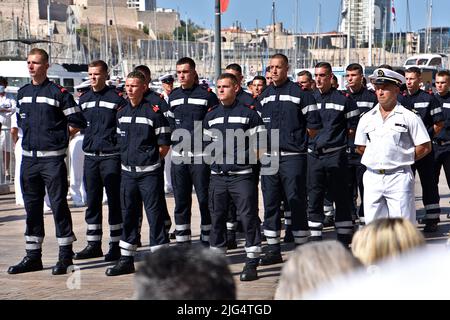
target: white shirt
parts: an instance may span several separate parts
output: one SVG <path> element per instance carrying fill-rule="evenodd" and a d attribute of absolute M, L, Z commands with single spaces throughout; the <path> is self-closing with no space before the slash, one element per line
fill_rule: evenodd
<path fill-rule="evenodd" d="M 0 96 L 0 108 L 2 112 L 1 111 L 0 114 L 0 123 L 2 123 L 2 128 L 10 128 L 11 124 L 11 116 L 15 113 L 16 109 L 16 101 L 13 95 L 9 93 L 4 94 L 6 95 Z"/>
<path fill-rule="evenodd" d="M 394 108 L 384 121 L 380 111 L 380 106 L 379 104 L 360 118 L 355 137 L 355 145 L 367 146 L 360 162 L 370 169 L 376 170 L 383 169 L 394 169 L 408 165 L 412 165 L 415 161 L 415 147 L 430 141 L 430 138 L 425 126 L 419 116 L 399 104 Z"/>

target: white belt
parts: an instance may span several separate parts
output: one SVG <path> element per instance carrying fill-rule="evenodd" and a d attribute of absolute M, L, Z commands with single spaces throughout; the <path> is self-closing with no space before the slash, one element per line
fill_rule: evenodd
<path fill-rule="evenodd" d="M 32 157 L 36 156 L 37 157 L 48 157 L 61 156 L 66 154 L 66 148 L 62 149 L 54 151 L 38 151 L 34 150 L 32 151 L 22 150 L 22 154 L 23 156 Z"/>
<path fill-rule="evenodd" d="M 120 153 L 102 153 L 104 152 L 92 153 L 85 152 L 83 153 L 87 156 L 99 156 L 104 157 L 120 155 Z"/>
<path fill-rule="evenodd" d="M 246 170 L 236 171 L 232 171 L 224 172 L 222 171 L 218 173 L 217 172 L 211 171 L 211 174 L 214 175 L 241 175 L 254 173 L 252 169 L 244 169 Z"/>
<path fill-rule="evenodd" d="M 195 154 L 189 151 L 187 152 L 183 151 L 180 153 L 172 150 L 172 157 L 202 157 L 206 154 L 201 153 L 199 154 Z"/>
<path fill-rule="evenodd" d="M 397 173 L 402 172 L 406 172 L 406 171 L 408 167 L 398 167 L 400 168 L 388 169 L 375 169 L 367 168 L 368 171 L 378 174 L 385 174 L 383 175 Z"/>
<path fill-rule="evenodd" d="M 265 156 L 271 156 L 275 157 L 282 156 L 292 156 L 305 154 L 306 153 L 292 152 L 287 152 L 281 151 L 283 152 L 274 152 L 270 154 L 268 153 L 264 153 Z"/>
<path fill-rule="evenodd" d="M 122 164 L 121 166 L 122 170 L 130 172 L 150 172 L 154 171 L 160 167 L 161 165 L 161 163 L 156 163 L 156 164 L 148 166 L 126 166 Z"/>

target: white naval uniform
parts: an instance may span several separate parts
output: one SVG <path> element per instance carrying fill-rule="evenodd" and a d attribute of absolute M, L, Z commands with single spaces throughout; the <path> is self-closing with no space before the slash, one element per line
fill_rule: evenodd
<path fill-rule="evenodd" d="M 69 175 L 70 186 L 69 187 L 69 194 L 70 194 L 75 207 L 86 206 L 86 193 L 83 180 L 84 154 L 82 148 L 83 141 L 84 135 L 79 132 L 70 140 L 69 146 L 69 156 L 70 160 Z"/>
<path fill-rule="evenodd" d="M 164 173 L 164 187 L 165 193 L 172 193 L 173 189 L 171 181 L 171 161 L 172 149 L 171 146 L 167 154 L 164 159 L 165 160 Z M 168 103 L 169 99 L 167 93 L 163 90 L 163 94 L 164 100 Z"/>
<path fill-rule="evenodd" d="M 361 163 L 367 167 L 363 180 L 365 190 L 364 195 L 364 208 L 366 224 L 376 219 L 392 217 L 402 217 L 408 219 L 415 225 L 416 219 L 414 184 L 414 176 L 410 167 L 415 162 L 415 147 L 431 140 L 422 121 L 418 116 L 404 107 L 398 104 L 384 121 L 380 111 L 380 104 L 367 112 L 360 120 L 356 132 L 355 145 L 366 147 Z"/>

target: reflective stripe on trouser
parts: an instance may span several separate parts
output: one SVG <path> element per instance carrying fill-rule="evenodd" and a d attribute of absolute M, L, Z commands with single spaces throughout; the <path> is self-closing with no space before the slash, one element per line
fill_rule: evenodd
<path fill-rule="evenodd" d="M 414 186 L 414 177 L 411 169 L 408 168 L 395 173 L 385 175 L 375 173 L 369 170 L 366 171 L 363 178 L 365 188 L 364 205 L 365 219 L 367 224 L 376 219 L 383 218 L 387 218 L 402 217 L 409 220 L 416 225 L 416 216 Z"/>
<path fill-rule="evenodd" d="M 321 236 L 321 232 L 323 227 L 322 223 L 324 219 L 323 205 L 325 193 L 327 189 L 335 203 L 335 226 L 340 222 L 344 223 L 352 222 L 350 207 L 351 195 L 348 189 L 347 174 L 347 164 L 348 160 L 345 150 L 340 150 L 335 152 L 319 156 L 312 154 L 308 154 L 308 212 L 310 228 L 313 224 L 312 231 L 312 236 Z M 352 234 L 348 234 L 343 231 L 341 233 L 337 232 L 337 239 L 347 245 L 350 243 Z"/>
<path fill-rule="evenodd" d="M 434 154 L 432 152 L 420 160 L 416 162 L 412 169 L 414 173 L 416 169 L 419 175 L 422 189 L 422 194 L 423 204 L 425 208 L 425 215 L 424 220 L 431 222 L 439 222 L 441 210 L 439 205 L 440 199 L 438 186 L 438 182 L 434 173 L 435 171 Z"/>
<path fill-rule="evenodd" d="M 246 240 L 245 247 L 248 248 L 260 247 L 261 239 L 260 222 L 257 213 L 257 201 L 256 186 L 254 182 L 254 178 L 252 174 L 246 175 L 225 176 L 217 175 L 212 175 L 209 188 L 209 206 L 211 214 L 212 227 L 210 234 L 210 243 L 211 247 L 220 248 L 226 247 L 227 239 L 227 230 L 228 204 L 232 201 L 236 206 L 236 212 L 241 218 L 242 223 Z M 258 253 L 256 249 L 252 249 L 246 255 L 255 255 Z"/>
<path fill-rule="evenodd" d="M 122 224 L 122 218 L 120 198 L 121 165 L 119 156 L 103 157 L 85 156 L 84 167 L 84 180 L 87 197 L 87 206 L 85 218 L 87 225 L 87 241 L 102 241 L 102 216 L 103 188 L 105 188 L 108 201 L 108 221 L 110 226 L 110 242 L 116 242 L 120 241 L 121 229 L 116 227 Z"/>
<path fill-rule="evenodd" d="M 436 181 L 439 181 L 439 179 L 442 167 L 443 167 L 445 175 L 449 189 L 450 189 L 450 144 L 449 144 L 442 146 L 435 144 L 433 144 L 434 158 L 434 168 L 435 172 L 434 174 Z"/>
<path fill-rule="evenodd" d="M 44 203 L 45 189 L 47 189 L 55 222 L 56 236 L 59 242 L 63 242 L 68 245 L 75 241 L 75 237 L 72 230 L 72 222 L 71 215 L 66 198 L 68 190 L 67 171 L 65 163 L 63 158 L 56 159 L 23 157 L 21 168 L 21 186 L 27 215 L 25 236 L 39 238 L 43 238 L 45 233 L 44 226 L 43 207 Z"/>
<path fill-rule="evenodd" d="M 163 184 L 162 177 L 158 171 L 163 169 L 157 169 L 157 171 L 149 173 L 138 173 L 122 171 L 121 192 L 121 200 L 123 216 L 123 229 L 121 241 L 133 245 L 137 245 L 138 230 L 139 222 L 139 209 L 143 201 L 150 231 L 150 247 L 161 245 L 169 242 L 168 235 L 165 229 L 163 209 L 161 202 L 160 192 L 161 192 L 160 184 Z"/>
<path fill-rule="evenodd" d="M 269 245 L 269 251 L 280 251 L 280 233 L 281 229 L 280 208 L 281 201 L 285 198 L 285 209 L 290 210 L 291 214 L 291 227 L 296 243 L 305 243 L 306 233 L 309 229 L 307 220 L 306 209 L 306 155 L 297 155 L 293 156 L 282 156 L 279 161 L 279 168 L 278 172 L 272 175 L 262 175 L 261 182 L 265 210 L 264 215 L 264 234 Z"/>
<path fill-rule="evenodd" d="M 210 171 L 209 167 L 204 164 L 176 164 L 172 163 L 171 170 L 172 185 L 175 201 L 175 208 L 174 212 L 175 224 L 178 226 L 191 224 L 192 190 L 192 186 L 194 186 L 199 205 L 201 220 L 201 225 L 206 226 L 211 224 L 211 219 L 208 207 L 208 191 Z M 179 230 L 177 229 L 175 233 L 177 242 L 189 242 L 191 239 L 191 231 L 189 227 L 189 230 Z"/>

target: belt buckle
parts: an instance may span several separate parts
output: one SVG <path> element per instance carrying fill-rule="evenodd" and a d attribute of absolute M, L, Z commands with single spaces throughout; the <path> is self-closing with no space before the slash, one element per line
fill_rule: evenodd
<path fill-rule="evenodd" d="M 381 169 L 377 171 L 380 173 L 378 174 L 385 174 L 386 172 L 386 170 L 385 169 Z"/>

